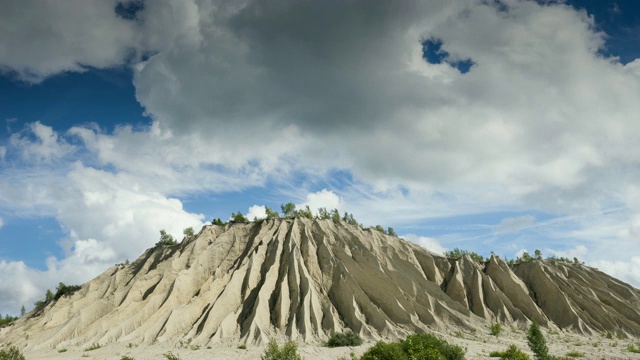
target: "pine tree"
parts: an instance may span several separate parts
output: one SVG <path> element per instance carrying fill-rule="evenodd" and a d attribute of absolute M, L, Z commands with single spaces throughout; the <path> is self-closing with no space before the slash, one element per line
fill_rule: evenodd
<path fill-rule="evenodd" d="M 550 360 L 551 358 L 548 353 L 548 348 L 544 337 L 536 320 L 534 319 L 528 331 L 527 336 L 527 341 L 530 348 L 533 353 L 536 360 Z"/>

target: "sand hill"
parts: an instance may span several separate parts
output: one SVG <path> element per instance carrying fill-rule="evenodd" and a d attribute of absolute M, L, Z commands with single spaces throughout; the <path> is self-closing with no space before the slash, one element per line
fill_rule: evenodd
<path fill-rule="evenodd" d="M 173 344 L 182 341 L 198 346 L 209 346 L 221 343 L 263 343 L 269 338 L 291 338 L 300 342 L 317 343 L 327 338 L 330 333 L 351 329 L 366 339 L 394 338 L 414 331 L 486 328 L 492 322 L 522 325 L 535 318 L 543 327 L 586 334 L 609 331 L 614 334 L 640 336 L 640 290 L 587 266 L 546 260 L 522 263 L 511 267 L 498 257 L 492 257 L 484 264 L 467 257 L 448 259 L 409 242 L 368 229 L 327 220 L 276 219 L 256 223 L 206 226 L 196 235 L 175 246 L 160 246 L 147 250 L 140 258 L 128 265 L 120 264 L 112 267 L 70 296 L 59 299 L 31 312 L 11 326 L 0 330 L 0 343 L 12 343 L 28 350 L 113 343 L 140 345 L 149 344 Z"/>

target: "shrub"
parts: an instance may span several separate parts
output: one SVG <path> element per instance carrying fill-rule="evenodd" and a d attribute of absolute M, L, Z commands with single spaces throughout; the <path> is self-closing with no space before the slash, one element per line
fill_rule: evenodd
<path fill-rule="evenodd" d="M 59 349 L 58 352 L 61 353 L 67 352 L 69 350 L 66 348 L 61 348 L 63 349 Z"/>
<path fill-rule="evenodd" d="M 402 346 L 400 342 L 385 343 L 384 341 L 380 341 L 372 347 L 367 350 L 359 359 L 362 360 L 407 360 L 409 359 Z"/>
<path fill-rule="evenodd" d="M 126 355 L 123 355 L 121 358 L 121 360 L 135 360 L 134 358 Z"/>
<path fill-rule="evenodd" d="M 341 333 L 332 333 L 327 343 L 328 348 L 329 347 L 355 346 L 361 345 L 363 341 L 360 336 L 349 330 L 343 334 Z"/>
<path fill-rule="evenodd" d="M 436 359 L 442 358 L 448 360 L 459 360 L 464 359 L 465 350 L 459 346 L 450 344 L 446 341 L 432 334 L 424 333 L 409 335 L 402 343 L 407 355 L 422 354 L 415 358 Z M 442 357 L 436 355 L 438 352 Z"/>
<path fill-rule="evenodd" d="M 301 356 L 297 351 L 297 347 L 296 343 L 290 340 L 284 343 L 284 344 L 281 348 L 274 339 L 270 340 L 264 353 L 261 357 L 262 360 L 302 360 Z"/>
<path fill-rule="evenodd" d="M 231 221 L 235 223 L 246 223 L 250 221 L 241 213 L 243 212 L 238 211 L 238 213 L 233 212 L 231 216 Z"/>
<path fill-rule="evenodd" d="M 491 325 L 490 330 L 491 334 L 497 337 L 500 335 L 501 331 L 501 325 L 500 323 L 496 323 Z"/>
<path fill-rule="evenodd" d="M 527 341 L 530 348 L 533 353 L 536 360 L 546 360 L 550 359 L 548 352 L 548 348 L 544 337 L 537 322 L 534 319 L 529 329 L 527 335 Z"/>
<path fill-rule="evenodd" d="M 4 317 L 0 316 L 0 327 L 3 327 L 4 325 L 8 325 L 12 323 L 14 321 L 18 319 L 18 317 L 14 317 L 7 314 Z"/>
<path fill-rule="evenodd" d="M 12 346 L 7 349 L 4 349 L 0 350 L 0 360 L 25 360 L 24 356 L 19 349 L 15 346 Z"/>
<path fill-rule="evenodd" d="M 504 360 L 530 360 L 530 357 L 525 353 L 520 350 L 516 345 L 513 344 L 508 347 L 506 351 L 494 351 L 489 354 L 490 357 L 498 357 Z"/>
<path fill-rule="evenodd" d="M 247 349 L 246 345 L 244 344 L 242 344 L 238 346 L 238 349 L 245 350 Z"/>
<path fill-rule="evenodd" d="M 636 347 L 632 342 L 627 348 L 628 351 L 634 353 L 640 353 L 640 344 Z"/>
<path fill-rule="evenodd" d="M 381 341 L 369 349 L 362 355 L 361 360 L 405 360 L 414 359 L 437 360 L 460 360 L 464 359 L 465 350 L 459 346 L 449 344 L 448 342 L 432 334 L 425 334 L 414 334 L 410 335 L 404 340 L 400 342 L 385 343 Z"/>

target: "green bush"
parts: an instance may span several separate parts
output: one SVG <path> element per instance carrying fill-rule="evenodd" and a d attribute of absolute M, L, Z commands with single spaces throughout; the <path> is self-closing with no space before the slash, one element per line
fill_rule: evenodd
<path fill-rule="evenodd" d="M 533 353 L 536 360 L 547 360 L 551 359 L 548 353 L 548 348 L 544 337 L 537 322 L 534 319 L 529 329 L 527 335 L 527 341 L 530 348 Z"/>
<path fill-rule="evenodd" d="M 341 333 L 332 333 L 327 343 L 327 347 L 357 346 L 361 345 L 363 341 L 360 336 L 356 334 L 350 330 L 349 330 L 343 334 Z"/>
<path fill-rule="evenodd" d="M 121 358 L 121 360 L 135 360 L 134 358 L 126 355 L 123 355 Z"/>
<path fill-rule="evenodd" d="M 384 341 L 380 341 L 372 347 L 367 350 L 358 360 L 409 360 L 408 356 L 404 351 L 402 344 L 398 342 L 386 343 Z"/>
<path fill-rule="evenodd" d="M 81 289 L 81 285 L 65 285 L 64 283 L 60 282 L 58 287 L 56 289 L 56 294 L 54 295 L 54 299 L 57 300 L 64 296 L 66 297 L 70 296 L 76 292 L 77 291 Z"/>
<path fill-rule="evenodd" d="M 290 340 L 284 343 L 284 344 L 281 348 L 274 339 L 270 340 L 264 353 L 261 357 L 262 360 L 301 360 L 302 358 L 297 351 L 297 347 L 296 343 Z"/>
<path fill-rule="evenodd" d="M 12 346 L 7 349 L 1 349 L 0 352 L 0 360 L 25 360 L 24 356 L 19 349 L 15 346 Z"/>
<path fill-rule="evenodd" d="M 506 351 L 494 351 L 489 354 L 490 357 L 498 357 L 504 360 L 530 360 L 530 357 L 525 353 L 520 350 L 516 345 L 513 344 L 508 347 Z"/>
<path fill-rule="evenodd" d="M 366 351 L 359 360 L 405 360 L 419 359 L 430 360 L 460 360 L 464 359 L 465 350 L 459 346 L 449 344 L 448 342 L 432 334 L 422 333 L 424 334 L 413 334 L 408 336 L 405 340 L 398 342 L 386 343 L 381 341 Z"/>
<path fill-rule="evenodd" d="M 155 245 L 156 247 L 161 246 L 169 246 L 176 245 L 177 243 L 171 234 L 165 233 L 167 232 L 163 229 L 164 230 L 160 230 L 160 239 Z"/>
<path fill-rule="evenodd" d="M 496 324 L 492 324 L 490 328 L 490 331 L 492 335 L 497 337 L 500 335 L 501 331 L 501 324 L 499 323 L 494 323 Z"/>

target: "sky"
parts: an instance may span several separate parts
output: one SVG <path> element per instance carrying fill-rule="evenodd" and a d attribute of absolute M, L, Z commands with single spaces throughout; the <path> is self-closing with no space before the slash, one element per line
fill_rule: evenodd
<path fill-rule="evenodd" d="M 86 282 L 114 264 L 134 259 L 158 241 L 161 228 L 181 239 L 183 228 L 199 229 L 214 218 L 226 219 L 238 210 L 252 218 L 263 216 L 265 206 L 278 210 L 286 202 L 349 212 L 365 226 L 393 227 L 400 236 L 438 253 L 457 248 L 509 258 L 540 249 L 545 256 L 573 257 L 640 288 L 640 52 L 640 4 L 633 0 L 526 1 L 522 0 L 318 1 L 283 0 L 85 1 L 7 0 L 0 2 L 0 314 L 17 314 L 22 305 L 28 310 L 60 281 L 68 285 Z"/>

